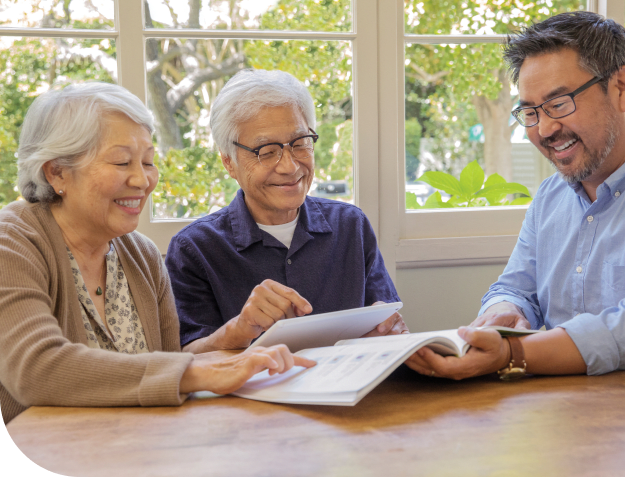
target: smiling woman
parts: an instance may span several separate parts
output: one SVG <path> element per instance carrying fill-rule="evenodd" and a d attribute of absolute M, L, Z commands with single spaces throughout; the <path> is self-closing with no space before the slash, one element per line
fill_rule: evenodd
<path fill-rule="evenodd" d="M 0 396 L 3 419 L 6 423 L 30 405 L 92 406 L 171 405 L 183 403 L 187 393 L 204 389 L 223 394 L 234 391 L 258 371 L 282 372 L 296 365 L 310 366 L 315 363 L 292 356 L 285 346 L 253 350 L 231 358 L 199 356 L 180 352 L 179 327 L 169 280 L 158 249 L 149 239 L 135 232 L 138 218 L 158 180 L 152 141 L 152 117 L 140 100 L 118 85 L 90 83 L 44 93 L 33 102 L 24 122 L 18 155 L 19 184 L 25 200 L 6 205 L 0 212 Z"/>

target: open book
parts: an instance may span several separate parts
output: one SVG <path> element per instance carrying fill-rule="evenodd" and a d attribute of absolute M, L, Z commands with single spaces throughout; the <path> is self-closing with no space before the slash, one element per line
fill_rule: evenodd
<path fill-rule="evenodd" d="M 300 404 L 334 405 L 353 406 L 373 389 L 412 354 L 423 346 L 427 346 L 443 356 L 452 355 L 462 357 L 470 346 L 462 339 L 455 330 L 449 330 L 353 339 L 338 341 L 334 346 L 306 349 L 295 353 L 318 362 L 314 368 L 295 367 L 283 374 L 270 376 L 266 370 L 254 376 L 233 395 L 261 401 Z M 517 330 L 501 327 L 491 327 L 496 329 L 503 335 L 520 335 L 538 332 L 531 330 Z"/>

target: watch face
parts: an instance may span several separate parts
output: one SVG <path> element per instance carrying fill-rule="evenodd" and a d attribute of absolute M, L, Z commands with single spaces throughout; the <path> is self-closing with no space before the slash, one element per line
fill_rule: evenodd
<path fill-rule="evenodd" d="M 526 372 L 524 368 L 513 367 L 513 368 L 501 370 L 499 373 L 502 380 L 513 380 L 521 378 L 525 376 Z"/>

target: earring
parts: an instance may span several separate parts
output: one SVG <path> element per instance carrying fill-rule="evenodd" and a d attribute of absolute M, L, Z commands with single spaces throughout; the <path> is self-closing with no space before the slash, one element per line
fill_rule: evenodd
<path fill-rule="evenodd" d="M 63 195 L 64 193 L 64 191 L 63 190 L 59 190 L 58 193 L 59 195 Z"/>

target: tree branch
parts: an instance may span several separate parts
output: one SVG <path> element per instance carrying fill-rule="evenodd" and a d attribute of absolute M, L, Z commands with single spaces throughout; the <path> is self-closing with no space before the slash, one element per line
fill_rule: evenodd
<path fill-rule="evenodd" d="M 67 44 L 59 43 L 56 58 L 58 60 L 65 61 L 69 61 L 73 59 L 88 59 L 97 64 L 110 75 L 114 82 L 117 83 L 118 79 L 117 70 L 117 61 L 105 52 L 95 48 L 85 48 L 78 45 L 70 48 Z"/>
<path fill-rule="evenodd" d="M 179 56 L 188 55 L 192 56 L 202 63 L 205 63 L 205 59 L 196 54 L 196 52 L 189 48 L 184 46 L 170 48 L 166 53 L 159 56 L 157 60 L 147 61 L 146 64 L 146 70 L 148 75 L 154 74 L 158 72 L 163 66 L 167 62 Z"/>
<path fill-rule="evenodd" d="M 218 79 L 225 76 L 234 74 L 244 68 L 244 63 L 245 59 L 244 55 L 239 53 L 217 65 L 198 70 L 186 77 L 177 84 L 175 88 L 170 89 L 167 93 L 167 100 L 172 112 L 178 110 L 189 96 L 202 84 L 206 82 Z"/>
<path fill-rule="evenodd" d="M 427 83 L 435 84 L 439 82 L 442 78 L 450 73 L 449 71 L 440 71 L 436 73 L 432 74 L 428 73 L 423 69 L 411 62 L 409 66 L 417 73 L 419 79 Z"/>

